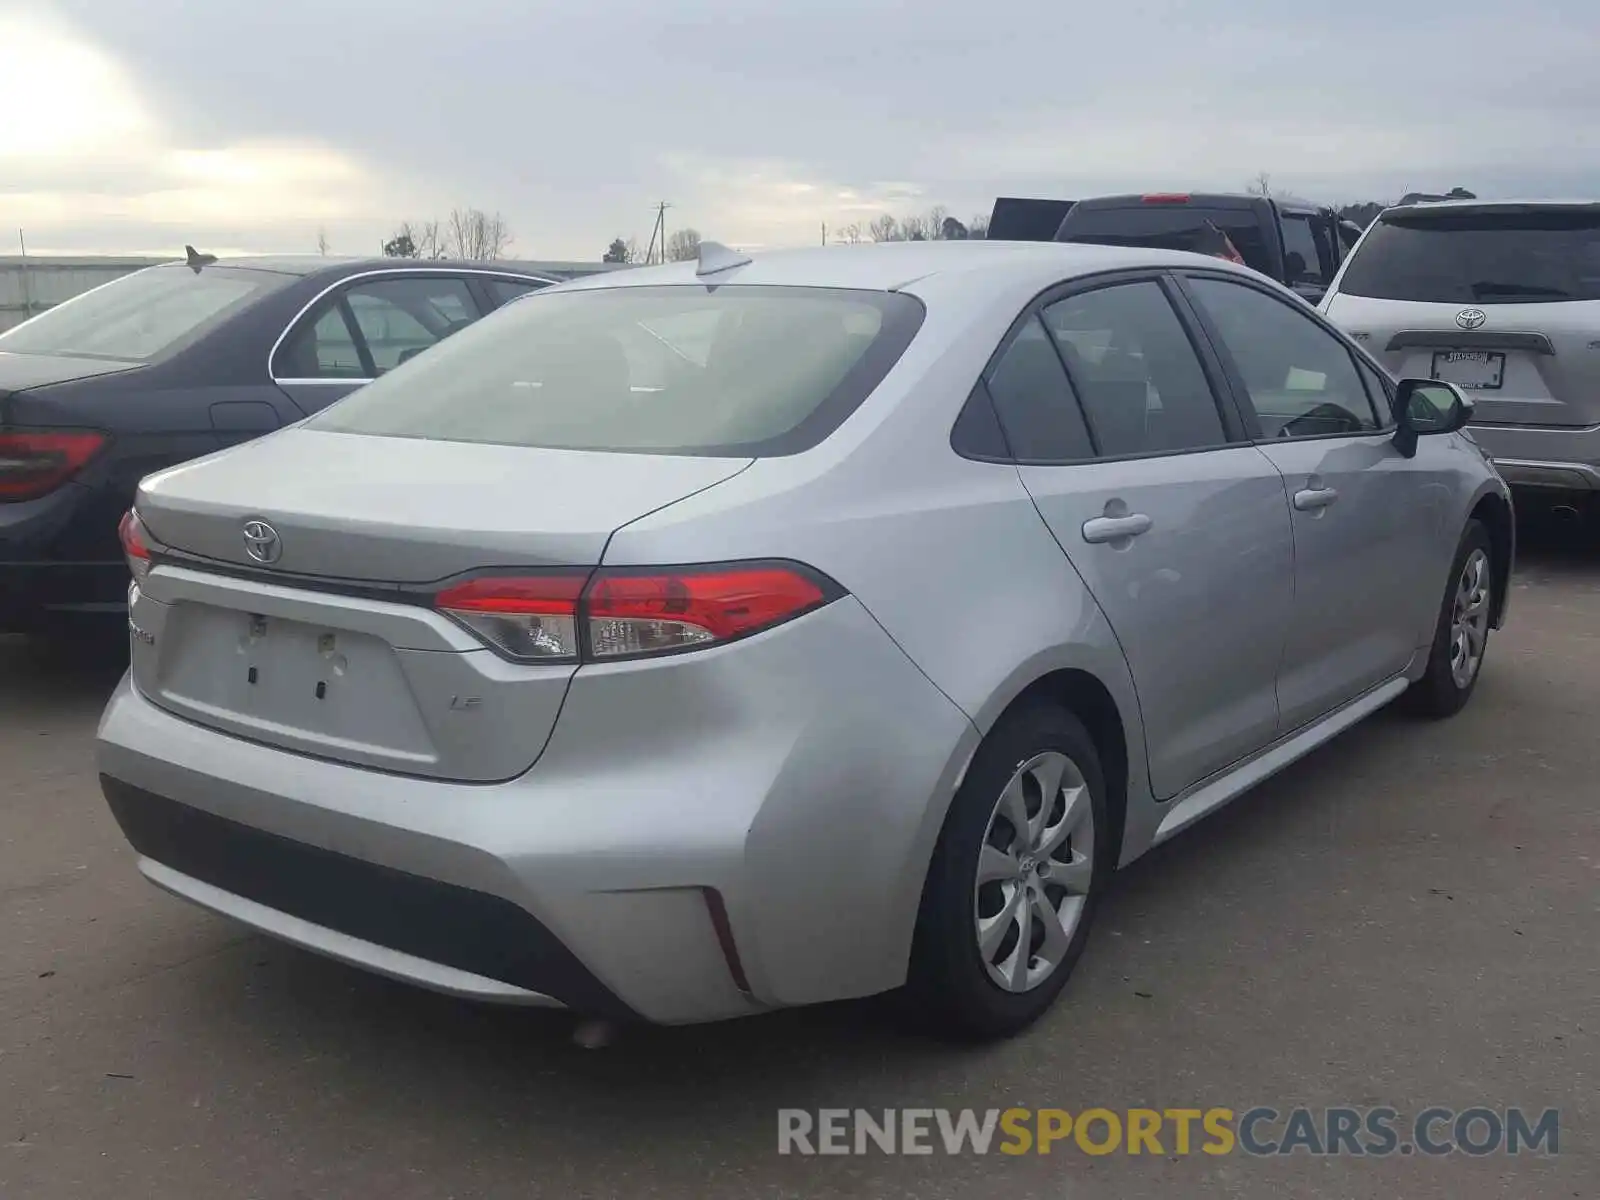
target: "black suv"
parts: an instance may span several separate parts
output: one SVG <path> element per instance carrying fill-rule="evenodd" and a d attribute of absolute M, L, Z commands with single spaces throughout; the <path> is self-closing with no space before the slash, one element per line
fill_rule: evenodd
<path fill-rule="evenodd" d="M 1240 194 L 1157 193 L 1099 197 L 1076 201 L 1001 198 L 996 204 L 987 237 L 1008 240 L 1046 240 L 1160 248 L 1215 253 L 1222 234 L 1248 266 L 1291 288 L 1313 305 L 1318 302 L 1361 230 L 1330 208 L 1300 201 Z M 1043 229 L 1053 224 L 1053 232 L 1045 236 Z"/>

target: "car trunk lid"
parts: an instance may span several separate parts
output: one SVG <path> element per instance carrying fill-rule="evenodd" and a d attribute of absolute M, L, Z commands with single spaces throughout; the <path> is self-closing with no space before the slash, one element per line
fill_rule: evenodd
<path fill-rule="evenodd" d="M 1474 423 L 1566 427 L 1600 425 L 1600 301 L 1504 305 L 1447 305 L 1378 299 L 1340 294 L 1327 305 L 1327 315 L 1369 349 L 1398 378 L 1444 379 L 1459 385 L 1474 404 Z"/>
<path fill-rule="evenodd" d="M 162 472 L 142 484 L 136 507 L 160 543 L 216 562 L 292 575 L 391 585 L 426 583 L 486 567 L 586 566 L 598 563 L 609 535 L 622 525 L 739 473 L 750 459 L 617 454 L 356 435 L 292 427 L 266 438 Z M 250 521 L 264 522 L 276 536 L 275 556 L 266 561 L 249 550 L 243 527 Z"/>
<path fill-rule="evenodd" d="M 616 455 L 359 436 L 294 429 L 151 477 L 140 489 L 137 509 L 158 553 L 131 609 L 134 680 L 157 704 L 200 724 L 289 750 L 385 770 L 456 780 L 489 781 L 514 777 L 535 762 L 554 724 L 576 664 L 514 662 L 499 656 L 429 602 L 443 579 L 487 568 L 526 570 L 596 566 L 614 529 L 737 474 L 750 460 Z M 251 556 L 244 529 L 252 520 L 271 525 L 277 552 Z"/>

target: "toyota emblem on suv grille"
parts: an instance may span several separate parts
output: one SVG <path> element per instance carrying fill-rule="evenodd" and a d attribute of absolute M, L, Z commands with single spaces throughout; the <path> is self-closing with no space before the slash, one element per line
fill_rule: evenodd
<path fill-rule="evenodd" d="M 273 564 L 281 557 L 282 546 L 279 534 L 270 524 L 261 520 L 251 520 L 244 523 L 243 534 L 246 552 L 251 559 L 262 564 Z"/>
<path fill-rule="evenodd" d="M 1472 330 L 1480 327 L 1487 321 L 1487 314 L 1480 308 L 1473 307 L 1461 310 L 1456 316 L 1455 321 L 1461 329 Z"/>

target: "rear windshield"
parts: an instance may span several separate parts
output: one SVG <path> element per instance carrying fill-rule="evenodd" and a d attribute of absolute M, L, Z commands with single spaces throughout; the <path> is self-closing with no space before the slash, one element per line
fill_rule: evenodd
<path fill-rule="evenodd" d="M 922 321 L 923 306 L 911 296 L 883 292 L 792 287 L 676 286 L 604 288 L 534 294 L 498 311 L 331 407 L 307 423 L 310 428 L 371 435 L 554 448 L 669 454 L 760 456 L 798 452 L 822 440 L 873 390 L 904 350 Z"/>
<path fill-rule="evenodd" d="M 197 273 L 184 266 L 160 266 L 137 271 L 79 295 L 0 335 L 0 351 L 22 354 L 52 355 L 146 363 L 203 333 L 253 299 L 291 282 L 291 277 L 270 272 L 209 267 Z"/>
<path fill-rule="evenodd" d="M 1112 208 L 1074 207 L 1063 223 L 1059 237 L 1064 241 L 1216 254 L 1218 248 L 1216 232 L 1220 230 L 1234 246 L 1247 265 L 1260 272 L 1271 274 L 1274 268 L 1256 213 L 1245 209 L 1225 209 L 1155 204 Z"/>
<path fill-rule="evenodd" d="M 1600 299 L 1600 210 L 1542 210 L 1387 213 L 1349 261 L 1339 292 L 1380 299 L 1479 305 Z"/>

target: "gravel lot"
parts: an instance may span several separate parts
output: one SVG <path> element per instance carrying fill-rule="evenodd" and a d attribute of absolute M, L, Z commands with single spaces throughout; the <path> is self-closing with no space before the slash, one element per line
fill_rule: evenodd
<path fill-rule="evenodd" d="M 1430 726 L 1382 713 L 1134 868 L 1121 880 L 1064 1002 L 1033 1034 L 998 1048 L 954 1051 L 904 1034 L 882 1004 L 848 1005 L 696 1029 L 632 1031 L 604 1051 L 574 1048 L 569 1017 L 479 1008 L 409 990 L 263 940 L 144 885 L 96 789 L 91 753 L 96 717 L 118 669 L 27 642 L 0 640 L 0 1198 L 170 1198 L 765 1197 L 1271 1197 L 1553 1199 L 1600 1195 L 1600 552 L 1530 529 L 1507 630 L 1496 636 L 1475 702 L 1456 721 Z M 1046 1156 L 779 1157 L 778 1107 L 1231 1107 L 1259 1105 L 1561 1108 L 1559 1157 L 1089 1157 L 1065 1146 Z"/>

